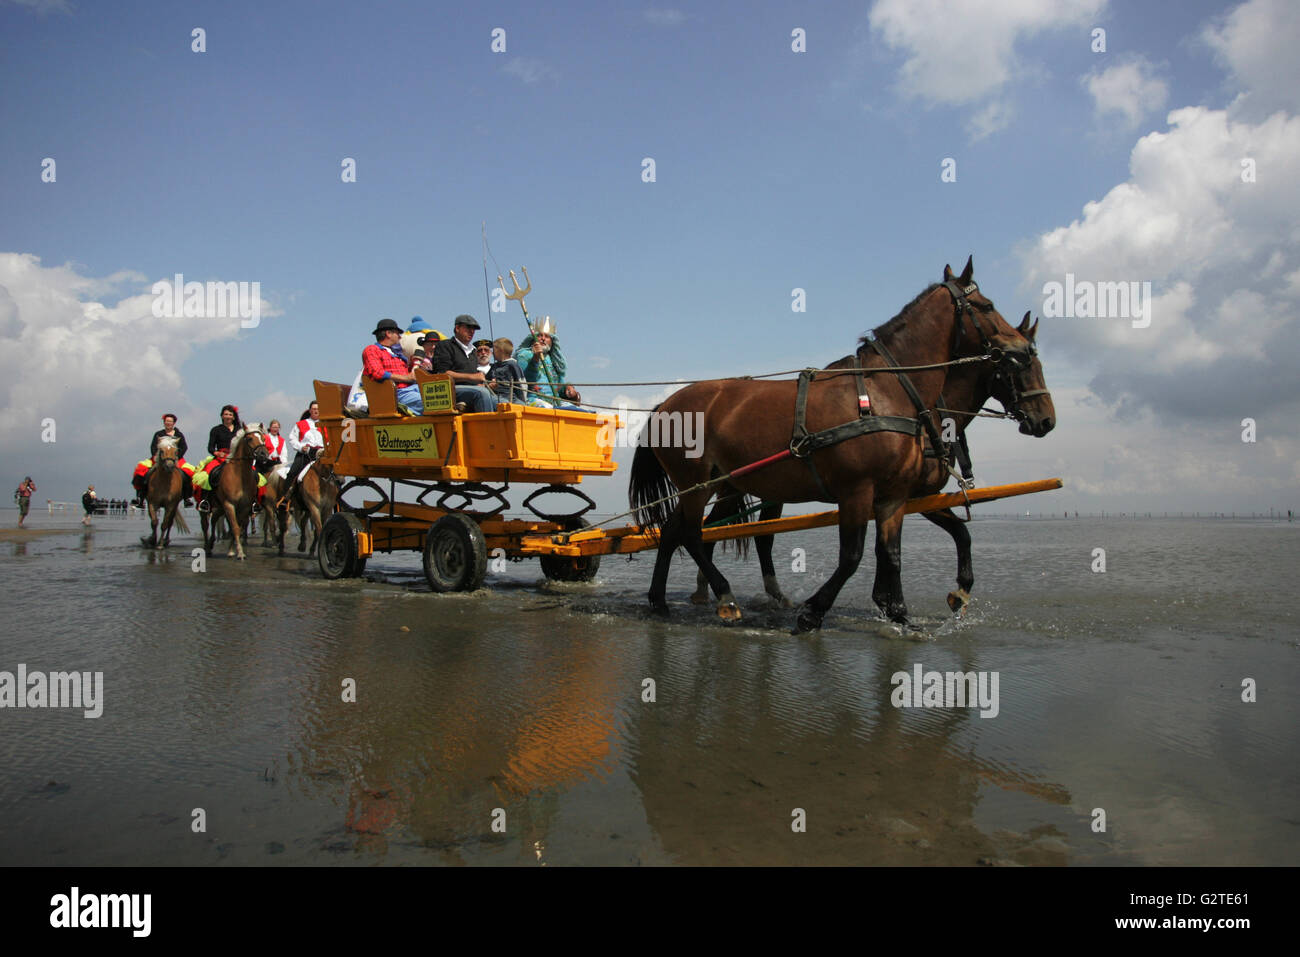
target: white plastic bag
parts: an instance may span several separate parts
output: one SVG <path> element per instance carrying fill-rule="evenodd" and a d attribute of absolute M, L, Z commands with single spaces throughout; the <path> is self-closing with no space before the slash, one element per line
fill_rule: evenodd
<path fill-rule="evenodd" d="M 356 377 L 349 393 L 345 406 L 347 411 L 359 416 L 365 416 L 368 412 L 368 398 L 362 386 L 362 378 L 363 372 L 359 372 Z"/>

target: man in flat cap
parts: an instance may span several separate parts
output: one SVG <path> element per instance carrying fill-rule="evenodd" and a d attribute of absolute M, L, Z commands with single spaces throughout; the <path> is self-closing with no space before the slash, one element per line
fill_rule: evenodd
<path fill-rule="evenodd" d="M 462 314 L 455 318 L 453 337 L 439 342 L 434 349 L 432 360 L 433 372 L 437 374 L 448 373 L 452 378 L 458 403 L 465 403 L 469 412 L 494 412 L 498 398 L 484 385 L 486 378 L 478 369 L 479 364 L 473 342 L 475 332 L 482 327 L 471 315 Z"/>
<path fill-rule="evenodd" d="M 422 398 L 414 374 L 411 370 L 411 361 L 402 350 L 400 343 L 402 330 L 392 318 L 380 319 L 373 333 L 377 342 L 363 349 L 363 374 L 373 380 L 380 382 L 391 379 L 395 383 L 397 400 L 417 415 L 423 412 Z"/>

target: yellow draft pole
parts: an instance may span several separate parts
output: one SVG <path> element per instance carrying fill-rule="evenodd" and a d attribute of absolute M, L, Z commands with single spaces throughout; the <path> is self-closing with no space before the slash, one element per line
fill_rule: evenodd
<path fill-rule="evenodd" d="M 640 531 L 632 525 L 621 529 L 599 529 L 569 533 L 565 545 L 548 536 L 525 536 L 522 542 L 521 554 L 589 555 L 594 554 L 624 554 L 658 547 L 658 536 Z M 969 490 L 964 497 L 961 492 L 944 493 L 908 500 L 904 507 L 905 514 L 913 514 L 963 506 L 968 499 L 972 504 L 1062 488 L 1060 477 Z M 712 542 L 831 526 L 838 523 L 838 510 L 706 529 L 702 533 L 703 541 Z"/>

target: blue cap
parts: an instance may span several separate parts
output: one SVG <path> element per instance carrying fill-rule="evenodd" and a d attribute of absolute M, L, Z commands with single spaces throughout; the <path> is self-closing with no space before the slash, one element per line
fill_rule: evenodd
<path fill-rule="evenodd" d="M 429 331 L 432 327 L 418 315 L 413 317 L 407 331 L 410 333 Z"/>

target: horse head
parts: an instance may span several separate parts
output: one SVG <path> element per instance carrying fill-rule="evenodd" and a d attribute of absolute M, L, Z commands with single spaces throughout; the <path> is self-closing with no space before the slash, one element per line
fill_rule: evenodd
<path fill-rule="evenodd" d="M 1031 324 L 1028 310 L 1015 330 L 1017 340 L 995 347 L 1002 351 L 993 353 L 996 363 L 993 381 L 992 395 L 1002 404 L 1005 410 L 1020 422 L 1020 432 L 1037 437 L 1043 437 L 1055 427 L 1056 419 L 1053 401 L 1045 382 L 1042 366 L 1037 353 L 1036 343 L 1037 319 Z"/>
<path fill-rule="evenodd" d="M 1012 328 L 972 281 L 973 260 L 969 258 L 961 276 L 954 276 L 949 265 L 944 268 L 943 283 L 956 302 L 957 318 L 954 358 L 963 346 L 991 358 L 993 364 L 988 392 L 1002 404 L 1006 412 L 1018 420 L 1020 433 L 1037 437 L 1043 437 L 1054 428 L 1056 420 L 1053 402 L 1047 387 L 1035 344 L 1037 321 L 1030 325 L 1030 312 L 1026 313 L 1019 326 Z"/>
<path fill-rule="evenodd" d="M 264 428 L 260 422 L 245 423 L 244 428 L 233 437 L 231 448 L 231 458 L 248 456 L 259 466 L 264 466 L 269 463 L 269 454 L 266 449 Z"/>
<path fill-rule="evenodd" d="M 177 467 L 179 460 L 179 443 L 175 437 L 164 436 L 159 439 L 154 463 L 169 473 Z"/>

